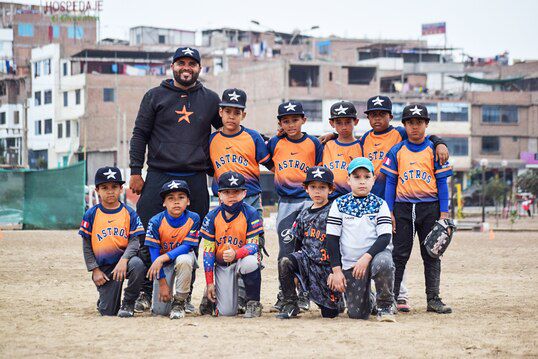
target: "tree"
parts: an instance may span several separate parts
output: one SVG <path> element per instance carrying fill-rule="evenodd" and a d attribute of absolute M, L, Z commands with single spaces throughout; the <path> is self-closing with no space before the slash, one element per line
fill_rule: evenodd
<path fill-rule="evenodd" d="M 522 174 L 523 175 L 518 176 L 518 185 L 521 190 L 525 192 L 529 192 L 533 194 L 534 196 L 538 196 L 538 171 L 534 170 L 529 170 Z"/>

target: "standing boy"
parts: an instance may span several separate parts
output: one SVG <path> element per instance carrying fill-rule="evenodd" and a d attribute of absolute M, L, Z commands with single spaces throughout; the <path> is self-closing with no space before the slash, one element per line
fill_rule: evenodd
<path fill-rule="evenodd" d="M 151 218 L 148 225 L 145 244 L 149 249 L 152 264 L 147 273 L 147 278 L 153 281 L 152 313 L 158 315 L 169 315 L 170 319 L 176 319 L 185 317 L 185 302 L 189 295 L 192 276 L 196 261 L 196 255 L 194 251 L 199 242 L 198 233 L 200 226 L 200 220 L 197 214 L 186 209 L 190 202 L 190 191 L 186 182 L 181 180 L 173 180 L 164 184 L 160 192 L 165 210 Z"/>
<path fill-rule="evenodd" d="M 124 182 L 119 169 L 115 167 L 104 167 L 98 169 L 95 176 L 95 187 L 100 199 L 100 203 L 87 210 L 80 225 L 79 234 L 83 240 L 83 251 L 87 269 L 92 272 L 92 279 L 96 286 L 99 293 L 98 308 L 101 315 L 125 317 L 132 317 L 134 313 L 134 305 L 144 279 L 146 268 L 141 259 L 136 256 L 139 248 L 139 236 L 144 235 L 144 229 L 138 216 L 134 210 L 119 201 Z M 122 283 L 127 278 L 128 284 L 124 292 L 124 298 L 120 308 Z"/>
<path fill-rule="evenodd" d="M 449 196 L 447 178 L 452 175 L 452 168 L 447 162 L 442 166 L 434 151 L 434 145 L 426 136 L 426 131 L 429 121 L 427 107 L 421 104 L 415 104 L 404 107 L 402 119 L 407 133 L 408 139 L 393 147 L 389 152 L 384 162 L 381 170 L 387 177 L 385 194 L 386 200 L 391 211 L 395 230 L 393 258 L 396 268 L 394 286 L 394 294 L 397 299 L 400 289 L 400 285 L 406 265 L 411 253 L 415 232 L 418 233 L 421 255 L 423 260 L 426 285 L 427 305 L 427 310 L 439 313 L 451 313 L 451 308 L 444 304 L 439 296 L 441 263 L 440 259 L 429 256 L 424 245 L 424 240 L 438 219 L 448 218 L 448 206 Z"/>

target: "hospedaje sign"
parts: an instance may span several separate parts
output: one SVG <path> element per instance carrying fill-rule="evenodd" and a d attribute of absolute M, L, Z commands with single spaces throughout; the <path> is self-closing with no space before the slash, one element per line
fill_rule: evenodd
<path fill-rule="evenodd" d="M 103 0 L 85 1 L 68 1 L 60 0 L 58 1 L 46 1 L 41 4 L 42 8 L 41 12 L 46 15 L 50 15 L 52 23 L 72 23 L 88 21 L 95 21 L 99 19 L 100 12 L 103 10 Z"/>

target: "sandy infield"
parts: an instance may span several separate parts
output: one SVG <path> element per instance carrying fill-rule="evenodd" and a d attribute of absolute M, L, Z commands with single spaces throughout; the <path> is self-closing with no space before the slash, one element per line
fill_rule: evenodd
<path fill-rule="evenodd" d="M 276 265 L 276 236 L 271 232 L 268 241 L 271 257 L 265 259 L 266 268 L 262 273 L 262 301 L 265 311 L 260 319 L 189 316 L 185 319 L 173 321 L 164 317 L 153 317 L 147 314 L 128 319 L 100 317 L 95 308 L 97 292 L 84 266 L 80 239 L 74 231 L 3 231 L 0 246 L 0 357 L 154 357 L 158 355 L 165 357 L 183 356 L 198 357 L 308 357 L 449 357 L 480 356 L 485 357 L 538 356 L 537 312 L 538 270 L 537 251 L 538 233 L 496 233 L 495 239 L 490 240 L 487 234 L 459 232 L 443 260 L 442 282 L 442 297 L 455 311 L 450 315 L 437 315 L 426 312 L 422 265 L 416 242 L 409 268 L 408 281 L 413 309 L 411 313 L 397 316 L 398 323 L 378 323 L 374 317 L 367 321 L 352 320 L 343 315 L 337 319 L 321 319 L 319 310 L 314 309 L 297 319 L 284 321 L 276 319 L 269 310 L 275 299 L 278 288 Z M 193 303 L 198 306 L 205 283 L 202 270 L 198 270 Z"/>

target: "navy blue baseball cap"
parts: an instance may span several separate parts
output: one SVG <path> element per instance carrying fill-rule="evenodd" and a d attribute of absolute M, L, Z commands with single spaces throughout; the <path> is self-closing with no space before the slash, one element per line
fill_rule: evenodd
<path fill-rule="evenodd" d="M 121 171 L 116 167 L 107 166 L 100 168 L 96 171 L 95 178 L 95 187 L 103 183 L 112 182 L 118 183 L 122 185 L 126 182 L 122 180 Z"/>
<path fill-rule="evenodd" d="M 290 115 L 300 115 L 304 116 L 305 114 L 303 110 L 303 107 L 301 103 L 297 101 L 290 101 L 279 104 L 278 113 L 277 118 L 280 120 L 283 116 Z"/>
<path fill-rule="evenodd" d="M 367 102 L 367 110 L 363 113 L 367 114 L 372 111 L 386 111 L 392 113 L 392 103 L 389 97 L 385 96 L 381 96 L 379 95 L 375 97 L 371 97 Z"/>
<path fill-rule="evenodd" d="M 162 186 L 160 191 L 159 193 L 163 201 L 167 194 L 174 192 L 181 192 L 185 193 L 190 199 L 190 191 L 187 183 L 183 180 L 174 180 L 167 182 Z"/>
<path fill-rule="evenodd" d="M 405 107 L 404 108 L 402 114 L 402 118 L 401 120 L 403 124 L 407 120 L 413 118 L 418 118 L 423 119 L 429 122 L 430 119 L 428 113 L 427 107 L 421 104 L 412 104 Z"/>
<path fill-rule="evenodd" d="M 355 170 L 358 168 L 364 168 L 371 172 L 372 173 L 374 173 L 374 167 L 372 163 L 368 158 L 362 157 L 358 157 L 354 159 L 353 159 L 348 166 L 348 174 L 350 174 Z"/>
<path fill-rule="evenodd" d="M 184 57 L 188 57 L 194 59 L 199 65 L 201 62 L 201 58 L 198 50 L 194 48 L 188 47 L 181 47 L 176 50 L 176 51 L 173 58 L 172 63 L 174 63 L 180 58 Z"/>
<path fill-rule="evenodd" d="M 355 107 L 352 102 L 346 101 L 339 101 L 331 106 L 330 111 L 330 120 L 333 120 L 337 118 L 350 118 L 357 119 L 357 112 Z"/>
<path fill-rule="evenodd" d="M 325 167 L 321 166 L 310 167 L 307 171 L 305 180 L 303 183 L 306 185 L 311 182 L 316 181 L 327 183 L 332 185 L 334 181 L 334 176 L 331 170 Z"/>
<path fill-rule="evenodd" d="M 243 90 L 235 88 L 223 90 L 222 100 L 219 105 L 221 107 L 233 107 L 243 109 L 246 107 L 247 94 Z"/>
<path fill-rule="evenodd" d="M 245 179 L 243 175 L 239 173 L 233 171 L 229 171 L 224 173 L 219 177 L 218 182 L 218 191 L 233 189 L 246 190 L 245 183 Z"/>

